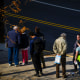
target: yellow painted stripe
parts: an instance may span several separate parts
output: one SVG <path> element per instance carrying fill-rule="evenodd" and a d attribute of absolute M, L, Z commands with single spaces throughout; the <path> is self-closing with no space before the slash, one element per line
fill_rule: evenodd
<path fill-rule="evenodd" d="M 53 53 L 52 51 L 44 50 L 43 49 L 44 52 Z M 73 59 L 73 56 L 67 54 L 66 56 L 68 57 L 72 57 Z M 47 56 L 51 56 L 56 57 L 53 55 L 44 55 Z"/>
<path fill-rule="evenodd" d="M 72 57 L 74 56 L 69 55 L 66 56 L 74 58 Z"/>
<path fill-rule="evenodd" d="M 19 15 L 10 13 L 5 13 L 5 15 L 17 18 L 23 19 L 35 22 L 44 24 L 57 27 L 67 29 L 75 31 L 80 32 L 80 28 L 78 28 L 67 26 L 63 25 L 50 22 L 37 19 L 32 18 Z"/>

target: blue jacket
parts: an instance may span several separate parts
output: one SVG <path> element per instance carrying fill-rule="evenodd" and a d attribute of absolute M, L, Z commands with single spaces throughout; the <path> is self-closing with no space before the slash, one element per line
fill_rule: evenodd
<path fill-rule="evenodd" d="M 31 56 L 32 56 L 38 53 L 38 57 L 40 53 L 41 53 L 43 49 L 43 43 L 41 38 L 39 37 L 34 37 L 30 42 L 30 52 Z"/>
<path fill-rule="evenodd" d="M 31 57 L 33 55 L 35 51 L 34 50 L 34 40 L 38 37 L 34 37 L 31 41 L 30 39 L 30 51 Z"/>
<path fill-rule="evenodd" d="M 7 35 L 9 36 L 9 38 L 6 38 L 6 41 L 8 42 L 8 47 L 18 47 L 20 43 L 20 33 L 14 30 L 9 31 Z M 14 41 L 16 44 L 13 43 L 12 41 Z M 10 39 L 12 39 L 10 40 Z M 11 41 L 12 40 L 12 41 Z"/>

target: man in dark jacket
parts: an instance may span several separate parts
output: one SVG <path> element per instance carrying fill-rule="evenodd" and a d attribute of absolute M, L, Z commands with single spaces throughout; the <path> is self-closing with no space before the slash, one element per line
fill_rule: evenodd
<path fill-rule="evenodd" d="M 80 40 L 80 34 L 77 34 L 77 39 L 74 45 L 73 52 L 73 61 L 74 67 L 74 71 L 77 71 L 77 65 L 75 64 L 74 63 L 76 51 L 77 46 L 78 48 L 77 41 L 78 40 Z"/>
<path fill-rule="evenodd" d="M 33 61 L 34 66 L 36 73 L 35 76 L 37 76 L 40 77 L 39 72 L 40 71 L 41 75 L 43 75 L 43 73 L 42 74 L 41 61 L 40 61 L 40 54 L 41 54 L 42 48 L 43 46 L 40 46 L 42 40 L 40 38 L 35 36 L 35 34 L 33 32 L 31 32 L 29 34 L 32 39 L 32 40 L 30 41 L 30 53 L 32 58 L 32 61 Z M 39 45 L 39 47 L 36 46 L 36 43 Z M 38 44 L 40 42 L 40 44 Z M 39 48 L 40 47 L 40 48 Z"/>
<path fill-rule="evenodd" d="M 44 48 L 45 50 L 45 45 L 44 34 L 40 32 L 40 28 L 36 26 L 35 28 L 35 32 L 36 36 L 41 38 L 43 40 Z M 45 63 L 43 51 L 40 56 L 41 60 L 41 61 L 43 64 L 43 68 L 47 67 L 45 65 Z"/>
<path fill-rule="evenodd" d="M 18 56 L 19 54 L 19 48 L 18 47 L 20 46 L 18 46 L 20 43 L 20 35 L 18 31 L 18 27 L 16 26 L 15 26 L 12 28 L 14 29 L 8 32 L 6 41 L 8 42 L 8 58 L 9 66 L 13 65 L 12 64 L 12 57 L 14 53 L 14 58 L 15 66 L 18 66 L 19 62 Z"/>

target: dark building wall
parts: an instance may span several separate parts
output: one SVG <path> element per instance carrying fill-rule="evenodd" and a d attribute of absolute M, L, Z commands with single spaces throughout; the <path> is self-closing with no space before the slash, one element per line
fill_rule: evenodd
<path fill-rule="evenodd" d="M 0 43 L 4 42 L 4 23 L 1 21 L 3 21 L 3 17 L 2 16 L 3 12 L 0 12 Z M 4 5 L 4 1 L 2 0 L 0 0 L 0 9 L 3 9 Z"/>

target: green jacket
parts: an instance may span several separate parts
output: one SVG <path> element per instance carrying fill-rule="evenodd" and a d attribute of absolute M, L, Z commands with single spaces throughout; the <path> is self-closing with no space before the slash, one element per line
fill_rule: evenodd
<path fill-rule="evenodd" d="M 66 53 L 67 48 L 67 44 L 66 40 L 62 37 L 58 37 L 60 38 L 56 39 L 53 45 L 53 49 L 54 53 L 58 54 L 63 55 Z"/>

